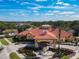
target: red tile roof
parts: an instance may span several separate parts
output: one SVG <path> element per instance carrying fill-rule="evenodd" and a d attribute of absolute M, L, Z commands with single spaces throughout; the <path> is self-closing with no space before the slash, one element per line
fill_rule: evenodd
<path fill-rule="evenodd" d="M 33 37 L 33 39 L 57 39 L 58 37 L 59 29 L 57 28 L 49 28 L 45 30 L 46 29 L 40 29 L 40 27 L 33 29 L 24 31 L 18 34 L 18 35 L 22 35 L 25 36 L 29 34 L 30 33 Z M 72 37 L 72 33 L 67 32 L 63 30 L 61 30 L 61 35 L 60 33 L 61 36 L 59 37 L 64 38 L 69 38 L 71 35 Z"/>

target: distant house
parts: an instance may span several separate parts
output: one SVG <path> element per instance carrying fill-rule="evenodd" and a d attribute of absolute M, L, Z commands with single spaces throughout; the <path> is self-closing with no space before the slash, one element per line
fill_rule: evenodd
<path fill-rule="evenodd" d="M 14 29 L 5 29 L 3 32 L 3 33 L 8 35 L 9 36 L 15 36 L 18 32 L 18 30 Z"/>
<path fill-rule="evenodd" d="M 18 34 L 18 35 L 23 36 L 29 37 L 29 36 L 33 37 L 31 38 L 38 41 L 43 41 L 52 42 L 56 42 L 59 38 L 59 28 L 55 28 L 50 25 L 42 25 L 42 26 L 32 29 L 24 31 Z M 60 36 L 60 38 L 62 41 L 69 40 L 73 37 L 73 34 L 69 32 L 67 32 L 61 29 Z"/>

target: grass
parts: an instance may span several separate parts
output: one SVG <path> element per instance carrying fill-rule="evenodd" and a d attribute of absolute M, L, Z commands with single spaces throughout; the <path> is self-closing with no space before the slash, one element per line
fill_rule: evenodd
<path fill-rule="evenodd" d="M 1 45 L 2 45 L 1 41 L 0 44 Z"/>
<path fill-rule="evenodd" d="M 79 59 L 78 57 L 77 59 Z"/>
<path fill-rule="evenodd" d="M 14 52 L 13 51 L 10 55 L 10 59 L 22 59 Z"/>
<path fill-rule="evenodd" d="M 4 45 L 9 45 L 9 43 L 4 39 L 0 39 L 0 42 Z"/>
<path fill-rule="evenodd" d="M 11 38 L 6 38 L 12 43 L 13 43 L 13 39 Z"/>
<path fill-rule="evenodd" d="M 64 56 L 60 59 L 70 59 L 70 57 L 68 56 Z"/>

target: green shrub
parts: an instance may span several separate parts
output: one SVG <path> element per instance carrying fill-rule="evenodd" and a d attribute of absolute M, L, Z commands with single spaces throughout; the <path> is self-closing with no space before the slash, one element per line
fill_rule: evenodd
<path fill-rule="evenodd" d="M 10 59 L 20 59 L 20 57 L 14 52 L 13 51 L 10 55 Z"/>
<path fill-rule="evenodd" d="M 70 57 L 68 56 L 64 56 L 60 59 L 70 59 Z"/>

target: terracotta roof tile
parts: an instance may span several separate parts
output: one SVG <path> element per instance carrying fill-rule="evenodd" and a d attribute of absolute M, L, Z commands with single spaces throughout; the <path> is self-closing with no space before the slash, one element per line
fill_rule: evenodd
<path fill-rule="evenodd" d="M 29 32 L 33 37 L 34 35 L 34 39 L 57 39 L 59 31 L 59 29 L 57 28 L 53 29 L 55 28 L 52 28 L 48 29 L 46 33 L 44 33 L 44 29 L 40 29 L 39 27 L 37 28 L 26 31 L 22 31 L 24 32 L 19 33 L 19 35 L 28 35 Z M 61 30 L 61 38 L 69 38 L 67 37 L 72 36 L 72 33 L 67 32 L 63 30 Z"/>

